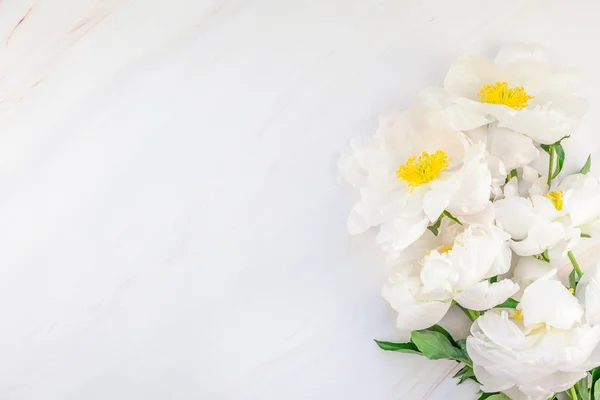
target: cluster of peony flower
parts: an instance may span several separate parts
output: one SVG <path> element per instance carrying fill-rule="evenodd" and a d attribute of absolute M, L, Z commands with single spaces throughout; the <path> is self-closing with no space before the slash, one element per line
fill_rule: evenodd
<path fill-rule="evenodd" d="M 350 233 L 360 233 L 372 228 L 378 229 L 376 240 L 386 254 L 388 278 L 381 292 L 384 298 L 398 314 L 397 327 L 412 334 L 410 343 L 377 342 L 382 349 L 423 355 L 430 359 L 452 359 L 465 365 L 457 375 L 461 383 L 469 378 L 481 385 L 481 399 L 553 399 L 564 391 L 572 399 L 600 399 L 600 264 L 582 271 L 572 250 L 600 229 L 600 181 L 589 174 L 591 157 L 576 175 L 561 174 L 565 156 L 562 142 L 575 132 L 586 110 L 586 102 L 575 95 L 572 75 L 551 68 L 545 50 L 527 45 L 503 46 L 494 60 L 472 56 L 460 58 L 451 67 L 442 87 L 422 91 L 416 104 L 404 111 L 382 118 L 374 136 L 354 138 L 338 162 L 342 179 L 356 189 L 356 200 L 347 223 Z M 473 321 L 469 338 L 456 340 L 438 324 L 451 307 L 458 307 Z M 556 271 L 568 259 L 573 267 L 568 277 Z"/>

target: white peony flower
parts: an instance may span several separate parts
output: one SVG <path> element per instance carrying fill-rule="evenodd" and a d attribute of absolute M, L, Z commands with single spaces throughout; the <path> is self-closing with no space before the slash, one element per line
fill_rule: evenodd
<path fill-rule="evenodd" d="M 538 143 L 551 144 L 572 133 L 578 126 L 587 108 L 586 102 L 573 94 L 575 85 L 574 79 L 570 74 L 554 71 L 549 64 L 546 52 L 541 48 L 520 44 L 502 46 L 494 61 L 483 57 L 469 56 L 458 59 L 451 67 L 445 79 L 444 86 L 450 95 L 448 117 L 455 119 L 459 108 L 464 121 L 477 121 L 476 116 L 484 117 L 486 121 L 472 126 L 463 126 L 464 131 L 496 121 L 499 127 L 504 127 L 525 134 Z"/>
<path fill-rule="evenodd" d="M 492 284 L 487 279 L 507 272 L 510 268 L 511 253 L 508 244 L 509 236 L 496 226 L 470 226 L 466 228 L 446 219 L 440 235 L 436 237 L 429 232 L 405 253 L 416 253 L 412 259 L 404 259 L 392 269 L 388 282 L 382 290 L 382 295 L 398 313 L 397 326 L 403 330 L 416 330 L 429 327 L 439 322 L 449 309 L 453 300 L 466 308 L 473 310 L 486 310 L 504 302 L 520 288 L 508 278 Z"/>
<path fill-rule="evenodd" d="M 383 119 L 374 137 L 359 137 L 351 141 L 349 151 L 341 156 L 339 166 L 342 178 L 358 189 L 359 197 L 347 222 L 350 233 L 361 233 L 373 226 L 380 226 L 377 242 L 390 244 L 394 250 L 402 250 L 419 238 L 424 232 L 429 223 L 435 222 L 445 209 L 456 216 L 478 213 L 484 210 L 488 203 L 490 192 L 491 176 L 484 160 L 484 145 L 474 144 L 462 133 L 428 125 L 426 107 L 418 106 L 394 117 Z"/>
<path fill-rule="evenodd" d="M 537 193 L 528 198 L 513 196 L 509 196 L 494 203 L 497 224 L 509 233 L 513 239 L 511 247 L 518 255 L 525 256 L 540 254 L 548 249 L 551 254 L 551 259 L 563 255 L 577 244 L 582 233 L 591 235 L 600 228 L 600 181 L 595 177 L 588 175 L 576 174 L 567 177 L 556 187 L 545 195 L 547 184 L 543 190 L 535 185 L 529 189 L 530 193 Z"/>
<path fill-rule="evenodd" d="M 600 325 L 591 325 L 585 321 L 586 307 L 564 286 L 550 275 L 536 281 L 526 288 L 517 310 L 510 312 L 503 310 L 490 310 L 474 322 L 467 340 L 467 350 L 473 362 L 475 375 L 481 384 L 483 392 L 508 392 L 513 400 L 545 400 L 556 392 L 565 391 L 587 375 L 586 371 L 600 365 Z"/>
<path fill-rule="evenodd" d="M 540 152 L 531 138 L 521 133 L 505 128 L 498 127 L 498 123 L 489 123 L 489 120 L 481 116 L 474 116 L 464 112 L 463 108 L 458 106 L 452 102 L 453 96 L 449 95 L 443 88 L 433 87 L 422 91 L 419 95 L 420 101 L 429 108 L 429 120 L 432 125 L 446 126 L 456 130 L 463 131 L 475 142 L 486 142 L 487 160 L 493 175 L 496 169 L 502 174 L 503 184 L 508 171 L 524 166 L 538 158 Z"/>

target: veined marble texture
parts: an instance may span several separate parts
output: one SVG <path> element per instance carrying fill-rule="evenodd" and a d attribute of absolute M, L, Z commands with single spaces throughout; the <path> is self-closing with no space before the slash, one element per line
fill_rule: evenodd
<path fill-rule="evenodd" d="M 567 172 L 576 172 L 591 151 L 600 168 L 600 56 L 598 49 L 600 3 L 590 0 L 143 0 L 0 0 L 0 399 L 14 400 L 369 399 L 476 399 L 475 385 L 455 386 L 456 364 L 379 351 L 371 339 L 401 340 L 394 326 L 394 315 L 379 295 L 383 277 L 382 258 L 370 235 L 351 237 L 344 226 L 351 204 L 347 191 L 336 183 L 336 160 L 351 136 L 373 133 L 380 113 L 409 106 L 420 89 L 441 82 L 452 59 L 472 51 L 491 55 L 502 42 L 525 41 L 546 45 L 559 65 L 579 70 L 590 111 L 579 131 L 565 142 Z M 447 323 L 460 326 L 462 316 L 454 314 Z"/>

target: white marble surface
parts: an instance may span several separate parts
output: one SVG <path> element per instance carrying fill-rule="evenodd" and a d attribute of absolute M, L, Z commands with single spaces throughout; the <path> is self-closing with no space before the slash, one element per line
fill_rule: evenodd
<path fill-rule="evenodd" d="M 307 399 L 475 399 L 475 386 L 456 387 L 450 377 L 456 365 L 378 351 L 371 338 L 398 339 L 391 312 L 378 294 L 383 278 L 380 257 L 369 236 L 351 237 L 344 231 L 351 200 L 335 180 L 335 161 L 351 136 L 372 133 L 379 112 L 408 106 L 420 88 L 441 82 L 448 64 L 457 54 L 473 51 L 493 52 L 502 41 L 529 40 L 550 47 L 558 63 L 581 70 L 592 111 L 567 147 L 567 170 L 574 171 L 600 144 L 600 57 L 598 49 L 600 3 L 590 0 L 521 1 L 455 0 L 1 0 L 0 9 L 0 399 L 20 400 Z"/>

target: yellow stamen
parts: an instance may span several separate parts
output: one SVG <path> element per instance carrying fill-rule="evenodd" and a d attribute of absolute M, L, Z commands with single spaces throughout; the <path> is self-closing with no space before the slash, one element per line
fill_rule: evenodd
<path fill-rule="evenodd" d="M 568 289 L 571 294 L 574 294 L 575 293 L 575 289 L 574 288 L 570 288 Z"/>
<path fill-rule="evenodd" d="M 525 109 L 528 105 L 528 100 L 535 98 L 527 94 L 522 86 L 518 86 L 510 89 L 507 82 L 498 82 L 493 85 L 484 85 L 483 89 L 478 94 L 482 103 L 495 104 L 502 104 L 517 110 Z"/>
<path fill-rule="evenodd" d="M 510 314 L 509 317 L 509 318 L 513 319 L 518 323 L 520 323 L 523 319 L 522 311 L 520 310 L 516 310 L 515 312 Z"/>
<path fill-rule="evenodd" d="M 398 177 L 407 183 L 411 191 L 420 185 L 428 183 L 439 176 L 441 172 L 448 168 L 450 160 L 447 155 L 443 150 L 438 150 L 432 154 L 424 151 L 417 160 L 416 155 L 410 156 L 405 164 L 400 166 L 396 172 Z"/>
<path fill-rule="evenodd" d="M 442 249 L 440 250 L 440 254 L 445 254 L 452 250 L 453 246 L 453 244 L 449 244 L 451 245 L 443 245 Z"/>
<path fill-rule="evenodd" d="M 561 191 L 553 191 L 545 195 L 552 203 L 557 210 L 562 210 L 563 206 L 563 192 Z"/>

